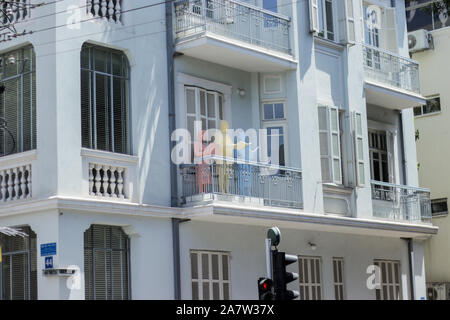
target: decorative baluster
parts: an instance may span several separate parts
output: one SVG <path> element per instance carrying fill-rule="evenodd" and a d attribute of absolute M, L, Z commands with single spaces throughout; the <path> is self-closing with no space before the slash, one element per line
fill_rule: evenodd
<path fill-rule="evenodd" d="M 118 197 L 118 194 L 116 192 L 116 185 L 117 185 L 116 181 L 116 177 L 115 175 L 117 171 L 117 167 L 111 167 L 111 175 L 110 184 L 111 192 L 110 196 L 113 197 Z"/>
<path fill-rule="evenodd" d="M 92 15 L 92 7 L 93 5 L 92 0 L 87 0 L 87 13 L 88 15 Z"/>
<path fill-rule="evenodd" d="M 102 0 L 101 3 L 101 15 L 103 19 L 107 19 L 107 5 L 106 0 Z"/>
<path fill-rule="evenodd" d="M 7 189 L 6 182 L 6 172 L 7 171 L 3 170 L 1 172 L 1 178 L 0 191 L 1 199 L 2 201 L 6 201 L 6 193 Z"/>
<path fill-rule="evenodd" d="M 122 199 L 125 198 L 124 185 L 124 180 L 122 175 L 124 171 L 124 169 L 119 167 L 117 169 L 118 176 L 117 181 L 118 196 Z"/>
<path fill-rule="evenodd" d="M 106 166 L 105 169 L 105 178 L 106 186 L 104 190 L 105 192 L 105 196 L 107 196 L 111 197 L 112 195 L 112 190 L 110 189 L 111 185 L 112 171 L 112 167 L 110 166 Z M 108 190 L 108 189 L 111 190 L 111 194 Z M 108 176 L 108 172 L 109 170 L 109 174 Z"/>
<path fill-rule="evenodd" d="M 8 175 L 7 187 L 8 193 L 7 200 L 12 200 L 13 188 L 12 173 L 12 169 L 8 169 L 7 171 Z"/>
<path fill-rule="evenodd" d="M 94 178 L 95 189 L 95 195 L 97 196 L 101 195 L 100 192 L 100 188 L 101 184 L 100 179 L 100 167 L 99 165 L 95 165 L 95 170 L 96 170 Z"/>
<path fill-rule="evenodd" d="M 118 24 L 121 20 L 121 3 L 120 5 L 121 0 L 116 0 L 115 6 L 114 10 L 115 8 L 115 13 L 116 21 Z"/>
<path fill-rule="evenodd" d="M 32 197 L 32 175 L 31 164 L 26 166 L 26 172 L 28 173 L 27 180 L 28 193 L 27 197 L 30 198 Z"/>
<path fill-rule="evenodd" d="M 26 198 L 26 186 L 27 188 L 26 181 L 26 177 L 25 179 L 26 172 L 26 168 L 27 167 L 23 166 L 21 168 L 20 166 L 21 176 L 20 182 L 21 192 L 21 197 L 19 197 L 23 199 Z"/>
<path fill-rule="evenodd" d="M 93 164 L 89 164 L 89 195 L 94 195 L 93 188 L 94 190 L 94 173 L 93 175 L 94 166 Z"/>
<path fill-rule="evenodd" d="M 114 21 L 114 7 L 113 0 L 109 0 L 108 3 L 108 20 L 110 21 Z"/>
<path fill-rule="evenodd" d="M 101 11 L 100 10 L 100 0 L 94 0 L 94 16 L 96 17 L 100 16 Z"/>

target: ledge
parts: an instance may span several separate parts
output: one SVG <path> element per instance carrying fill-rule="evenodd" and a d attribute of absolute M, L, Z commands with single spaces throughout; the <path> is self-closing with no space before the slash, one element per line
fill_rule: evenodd
<path fill-rule="evenodd" d="M 98 150 L 89 149 L 85 148 L 81 148 L 81 156 L 84 157 L 97 159 L 102 160 L 115 161 L 121 163 L 138 164 L 139 162 L 139 157 L 130 155 L 116 153 Z"/>
<path fill-rule="evenodd" d="M 37 159 L 37 150 L 30 150 L 32 151 L 28 151 L 14 154 L 2 157 L 0 157 L 0 169 L 7 169 L 12 167 L 16 167 L 22 165 L 29 164 L 33 161 Z"/>

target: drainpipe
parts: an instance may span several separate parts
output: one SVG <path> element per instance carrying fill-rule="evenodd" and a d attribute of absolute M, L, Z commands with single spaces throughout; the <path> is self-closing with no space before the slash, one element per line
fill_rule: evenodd
<path fill-rule="evenodd" d="M 179 227 L 180 223 L 189 221 L 189 219 L 172 218 L 172 230 L 173 250 L 174 272 L 174 300 L 181 300 L 181 274 L 180 253 L 180 244 Z"/>
<path fill-rule="evenodd" d="M 176 146 L 176 141 L 171 141 L 171 134 L 176 130 L 175 105 L 175 95 L 174 72 L 174 59 L 175 51 L 174 53 L 173 24 L 172 4 L 173 0 L 165 1 L 166 21 L 166 41 L 167 63 L 168 91 L 168 105 L 169 127 L 169 153 L 170 171 L 171 193 L 171 207 L 178 207 L 177 186 L 177 169 L 176 164 L 171 161 L 171 151 Z"/>
<path fill-rule="evenodd" d="M 402 160 L 402 173 L 403 183 L 404 185 L 408 185 L 408 181 L 407 177 L 406 166 L 407 161 L 406 160 L 405 150 L 404 141 L 404 133 L 402 113 L 400 110 L 399 115 L 399 127 L 400 141 L 401 143 L 400 144 Z"/>
<path fill-rule="evenodd" d="M 409 266 L 409 270 L 410 278 L 409 276 L 411 292 L 410 296 L 411 300 L 415 300 L 415 289 L 414 274 L 415 276 L 414 269 L 414 258 L 413 239 L 411 238 L 410 238 L 405 239 L 406 240 L 408 244 L 408 250 Z"/>

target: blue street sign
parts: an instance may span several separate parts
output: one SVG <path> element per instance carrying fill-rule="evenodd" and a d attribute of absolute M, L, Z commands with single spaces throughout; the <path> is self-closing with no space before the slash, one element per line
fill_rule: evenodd
<path fill-rule="evenodd" d="M 47 256 L 49 257 L 45 257 L 45 269 L 53 269 L 53 257 L 51 256 Z"/>
<path fill-rule="evenodd" d="M 56 255 L 56 243 L 49 243 L 45 244 L 41 244 L 41 256 L 49 256 Z"/>

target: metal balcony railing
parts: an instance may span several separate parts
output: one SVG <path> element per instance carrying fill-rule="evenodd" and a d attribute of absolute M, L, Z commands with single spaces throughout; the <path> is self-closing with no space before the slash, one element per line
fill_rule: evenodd
<path fill-rule="evenodd" d="M 365 77 L 369 80 L 384 84 L 404 90 L 416 93 L 420 93 L 419 74 L 419 64 L 415 61 L 372 46 L 363 45 L 363 50 L 365 73 Z"/>
<path fill-rule="evenodd" d="M 208 157 L 200 164 L 181 165 L 180 170 L 182 181 L 182 203 L 202 202 L 213 200 L 219 200 L 252 204 L 257 205 L 293 208 L 299 209 L 303 207 L 302 174 L 300 170 L 284 167 L 276 167 L 253 162 L 243 162 L 232 159 L 226 159 L 219 157 Z"/>
<path fill-rule="evenodd" d="M 375 181 L 371 181 L 373 205 L 373 212 L 374 216 L 391 220 L 415 222 L 431 222 L 432 215 L 431 210 L 430 190 L 426 189 L 387 183 Z"/>
<path fill-rule="evenodd" d="M 175 11 L 175 38 L 177 42 L 189 38 L 201 35 L 207 32 L 240 41 L 245 43 L 288 54 L 291 54 L 289 37 L 290 21 L 288 17 L 245 3 L 235 0 L 185 0 L 174 3 Z"/>

